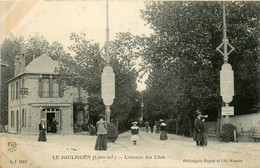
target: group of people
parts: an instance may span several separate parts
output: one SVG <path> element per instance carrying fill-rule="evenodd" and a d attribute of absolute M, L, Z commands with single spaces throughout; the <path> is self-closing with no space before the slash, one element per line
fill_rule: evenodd
<path fill-rule="evenodd" d="M 160 136 L 160 140 L 166 140 L 168 139 L 166 129 L 166 124 L 164 120 L 162 119 L 160 119 L 160 120 L 156 122 L 156 133 L 160 133 L 161 132 Z M 131 140 L 132 140 L 134 145 L 136 145 L 136 143 L 139 139 L 140 135 L 139 134 L 139 127 L 137 125 L 138 122 L 132 122 L 133 126 L 131 128 L 131 133 L 132 135 Z M 154 122 L 149 123 L 148 120 L 146 123 L 145 121 L 146 132 L 148 132 L 150 126 L 151 130 L 151 133 L 153 133 Z"/>
<path fill-rule="evenodd" d="M 205 118 L 207 118 L 207 115 L 201 115 L 203 114 L 199 111 L 195 112 L 197 113 L 197 117 L 194 121 L 194 125 L 193 140 L 196 141 L 196 145 L 199 146 L 203 146 L 203 147 L 207 146 L 207 128 L 205 122 Z"/>
<path fill-rule="evenodd" d="M 196 145 L 199 146 L 207 146 L 207 132 L 205 122 L 205 118 L 207 118 L 207 115 L 202 115 L 200 111 L 197 111 L 197 117 L 194 121 L 194 129 L 193 140 L 196 141 Z M 94 149 L 97 150 L 107 150 L 107 124 L 103 115 L 99 115 L 99 120 L 96 124 L 97 130 L 97 137 Z M 160 140 L 166 140 L 168 139 L 166 129 L 166 124 L 164 120 L 160 118 L 160 120 L 156 122 L 156 133 L 157 133 L 161 132 L 160 136 Z M 140 139 L 139 131 L 139 127 L 137 125 L 138 122 L 132 122 L 133 126 L 131 128 L 131 135 L 132 133 L 131 140 L 132 140 L 134 145 L 136 145 L 138 140 Z M 39 125 L 39 136 L 38 141 L 47 141 L 46 134 L 46 127 L 45 123 L 42 119 Z M 148 132 L 149 126 L 151 127 L 151 131 L 153 134 L 153 128 L 154 126 L 153 121 L 150 125 L 149 123 L 150 122 L 145 122 L 146 132 Z"/>

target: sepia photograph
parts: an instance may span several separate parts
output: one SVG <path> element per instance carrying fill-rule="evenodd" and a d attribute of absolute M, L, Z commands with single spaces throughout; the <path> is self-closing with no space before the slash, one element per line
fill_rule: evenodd
<path fill-rule="evenodd" d="M 0 0 L 0 37 L 1 91 L 0 116 L 0 168 L 241 168 L 260 168 L 260 20 L 260 1 L 202 1 L 148 0 Z"/>

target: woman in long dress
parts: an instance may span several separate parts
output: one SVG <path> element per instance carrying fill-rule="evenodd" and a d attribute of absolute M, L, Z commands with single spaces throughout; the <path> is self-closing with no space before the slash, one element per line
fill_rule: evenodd
<path fill-rule="evenodd" d="M 97 137 L 95 147 L 94 149 L 97 150 L 107 150 L 107 124 L 105 120 L 104 122 L 104 116 L 102 115 L 101 114 L 100 119 L 97 123 L 96 125 L 97 127 Z"/>
<path fill-rule="evenodd" d="M 166 124 L 163 120 L 160 125 L 161 132 L 160 136 L 160 140 L 167 140 L 168 139 L 166 131 Z"/>
<path fill-rule="evenodd" d="M 39 125 L 39 136 L 38 141 L 47 141 L 46 134 L 46 126 L 43 120 L 41 118 L 41 121 Z"/>
<path fill-rule="evenodd" d="M 202 120 L 202 146 L 207 146 L 207 127 L 205 123 L 205 118 L 207 117 L 203 117 Z"/>
<path fill-rule="evenodd" d="M 134 145 L 136 145 L 136 143 L 139 139 L 139 127 L 137 126 L 137 122 L 132 122 L 133 126 L 131 128 L 131 133 L 132 135 L 131 140 L 132 140 Z"/>

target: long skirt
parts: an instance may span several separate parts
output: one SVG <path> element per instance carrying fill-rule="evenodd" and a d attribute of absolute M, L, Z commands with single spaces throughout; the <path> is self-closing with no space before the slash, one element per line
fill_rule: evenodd
<path fill-rule="evenodd" d="M 160 138 L 160 140 L 167 140 L 168 139 L 166 131 L 161 131 Z"/>
<path fill-rule="evenodd" d="M 40 132 L 39 135 L 38 141 L 47 141 L 46 137 L 46 133 L 45 130 L 44 130 Z"/>
<path fill-rule="evenodd" d="M 207 146 L 207 133 L 203 133 L 202 140 L 202 145 Z"/>
<path fill-rule="evenodd" d="M 103 135 L 98 135 L 96 141 L 95 148 L 93 149 L 98 150 L 107 150 L 107 134 L 101 134 Z"/>
<path fill-rule="evenodd" d="M 132 135 L 131 140 L 134 141 L 138 141 L 140 137 L 138 136 L 140 135 Z"/>

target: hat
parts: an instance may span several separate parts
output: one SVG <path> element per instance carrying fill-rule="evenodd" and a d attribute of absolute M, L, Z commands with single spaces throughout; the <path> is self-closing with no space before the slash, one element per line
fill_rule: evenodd
<path fill-rule="evenodd" d="M 201 115 L 201 118 L 207 118 L 209 116 L 207 115 Z"/>
<path fill-rule="evenodd" d="M 161 121 L 165 121 L 162 119 L 158 120 Z"/>
<path fill-rule="evenodd" d="M 132 122 L 132 124 L 137 124 L 139 122 L 134 121 L 136 122 Z"/>
<path fill-rule="evenodd" d="M 197 115 L 201 115 L 202 114 L 199 109 L 198 111 L 197 109 L 196 113 Z"/>

